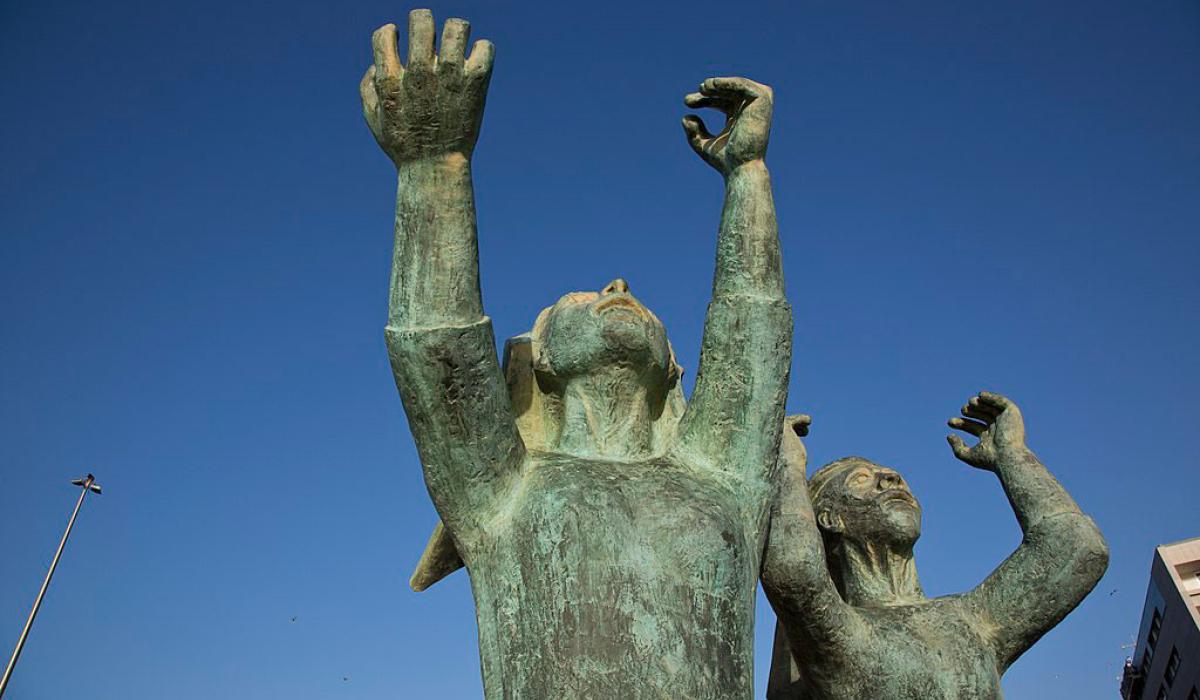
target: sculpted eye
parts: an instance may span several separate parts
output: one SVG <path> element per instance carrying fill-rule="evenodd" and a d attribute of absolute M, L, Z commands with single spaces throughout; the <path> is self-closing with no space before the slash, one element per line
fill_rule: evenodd
<path fill-rule="evenodd" d="M 860 473 L 852 477 L 852 484 L 859 485 L 865 483 L 869 478 L 866 474 Z"/>

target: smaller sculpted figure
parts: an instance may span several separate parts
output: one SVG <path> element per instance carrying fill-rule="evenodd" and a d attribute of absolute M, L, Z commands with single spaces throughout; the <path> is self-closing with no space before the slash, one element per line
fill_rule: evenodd
<path fill-rule="evenodd" d="M 957 459 L 998 476 L 1025 535 L 1017 550 L 981 584 L 968 593 L 929 599 L 921 592 L 912 551 L 921 530 L 921 508 L 898 472 L 856 457 L 838 460 L 820 469 L 806 485 L 802 420 L 786 431 L 780 455 L 784 466 L 780 494 L 773 511 L 762 573 L 763 586 L 779 620 L 769 697 L 773 700 L 977 700 L 1001 698 L 1000 676 L 1023 653 L 1074 609 L 1097 583 L 1107 567 L 1108 551 L 1100 532 L 1026 445 L 1023 419 L 1016 404 L 1001 395 L 984 392 L 971 399 L 948 425 L 979 438 L 973 447 L 954 434 L 947 438 Z"/>

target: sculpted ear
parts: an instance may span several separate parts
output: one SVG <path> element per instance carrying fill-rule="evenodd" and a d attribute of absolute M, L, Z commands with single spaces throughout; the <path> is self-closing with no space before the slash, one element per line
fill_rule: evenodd
<path fill-rule="evenodd" d="M 543 350 L 539 345 L 535 345 L 531 363 L 534 370 L 539 373 L 546 374 L 552 374 L 550 365 Z"/>
<path fill-rule="evenodd" d="M 544 351 L 544 339 L 553 307 L 546 307 L 539 313 L 531 330 L 528 335 L 531 339 L 531 364 L 536 373 L 546 375 L 552 374 L 552 369 Z"/>
<path fill-rule="evenodd" d="M 667 384 L 668 388 L 673 388 L 683 379 L 685 369 L 678 363 L 672 346 L 668 341 L 669 361 L 668 379 Z"/>
<path fill-rule="evenodd" d="M 829 532 L 841 534 L 845 531 L 844 523 L 841 517 L 835 515 L 824 509 L 817 514 L 817 522 L 821 529 Z"/>

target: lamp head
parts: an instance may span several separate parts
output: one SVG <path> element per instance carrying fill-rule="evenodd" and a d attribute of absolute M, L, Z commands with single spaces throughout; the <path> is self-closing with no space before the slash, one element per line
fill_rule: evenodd
<path fill-rule="evenodd" d="M 102 494 L 101 486 L 95 483 L 95 477 L 90 473 L 84 478 L 76 479 L 72 480 L 71 484 L 85 488 L 99 495 Z"/>

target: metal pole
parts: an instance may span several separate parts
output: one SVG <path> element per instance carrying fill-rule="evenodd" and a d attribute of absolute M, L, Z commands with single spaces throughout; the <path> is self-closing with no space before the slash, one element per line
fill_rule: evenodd
<path fill-rule="evenodd" d="M 88 492 L 94 490 L 99 494 L 100 488 L 94 484 L 95 480 L 93 475 L 88 474 L 85 480 L 76 480 L 72 483 L 82 486 L 81 493 L 41 587 L 15 649 L 0 681 L 0 698 L 2 698 L 31 628 L 42 602 L 81 507 Z"/>

